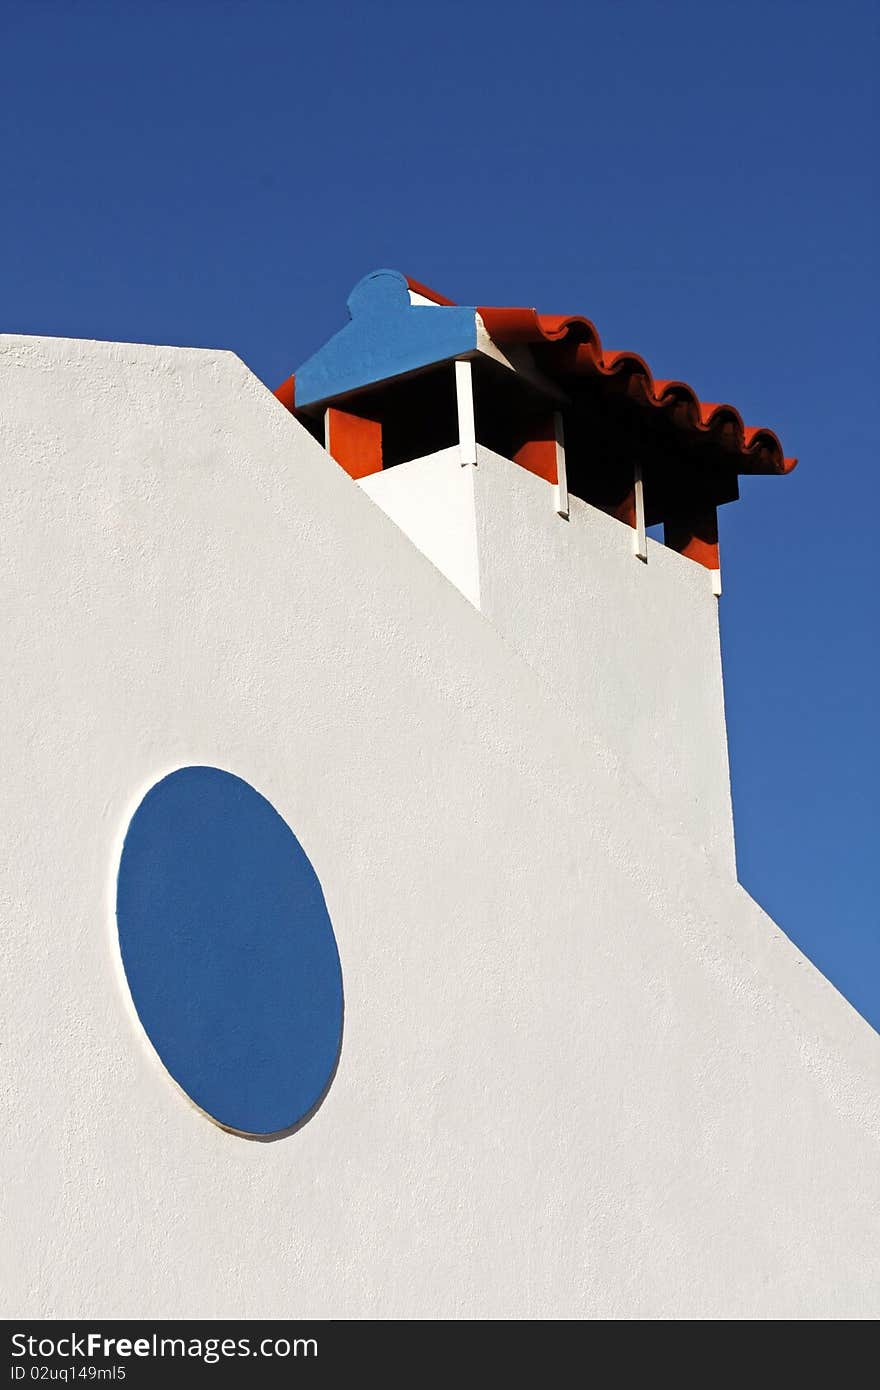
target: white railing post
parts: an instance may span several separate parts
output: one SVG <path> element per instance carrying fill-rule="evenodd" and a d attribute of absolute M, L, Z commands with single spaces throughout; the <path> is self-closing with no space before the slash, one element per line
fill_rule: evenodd
<path fill-rule="evenodd" d="M 555 490 L 555 508 L 558 515 L 567 520 L 569 516 L 569 503 L 564 436 L 563 419 L 561 412 L 557 411 L 554 414 L 554 427 L 557 479 Z"/>
<path fill-rule="evenodd" d="M 645 521 L 644 484 L 641 461 L 635 463 L 634 480 L 635 526 L 633 540 L 633 547 L 635 555 L 643 561 L 647 563 L 647 543 Z"/>
<path fill-rule="evenodd" d="M 472 369 L 470 360 L 455 360 L 455 375 L 458 421 L 460 461 L 462 466 L 477 464 Z"/>

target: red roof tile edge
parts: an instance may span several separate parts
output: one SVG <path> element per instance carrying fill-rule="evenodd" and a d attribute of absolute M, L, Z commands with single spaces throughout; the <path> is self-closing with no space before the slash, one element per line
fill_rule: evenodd
<path fill-rule="evenodd" d="M 490 337 L 501 343 L 560 343 L 567 349 L 559 367 L 565 374 L 614 378 L 625 382 L 626 389 L 652 407 L 672 412 L 681 426 L 698 434 L 707 434 L 729 424 L 736 435 L 734 449 L 748 466 L 740 471 L 751 473 L 789 474 L 796 465 L 797 458 L 785 458 L 779 437 L 769 428 L 746 426 L 739 412 L 729 404 L 702 403 L 694 390 L 685 382 L 655 378 L 644 359 L 633 352 L 604 350 L 596 326 L 585 317 L 539 314 L 532 308 L 479 306 L 477 310 Z M 452 306 L 454 302 L 407 276 L 410 289 L 439 305 Z"/>

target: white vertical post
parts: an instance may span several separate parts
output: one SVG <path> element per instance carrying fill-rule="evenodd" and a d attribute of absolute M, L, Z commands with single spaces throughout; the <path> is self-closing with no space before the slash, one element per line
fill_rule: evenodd
<path fill-rule="evenodd" d="M 455 377 L 458 419 L 460 462 L 462 466 L 477 464 L 472 372 L 471 362 L 467 360 L 455 360 Z"/>
<path fill-rule="evenodd" d="M 647 545 L 645 521 L 644 486 L 641 461 L 635 463 L 634 477 L 635 527 L 633 539 L 634 554 L 643 561 L 647 563 Z"/>
<path fill-rule="evenodd" d="M 567 482 L 566 459 L 564 437 L 563 420 L 561 412 L 557 411 L 554 414 L 554 426 L 557 478 L 557 482 L 555 490 L 555 508 L 558 515 L 566 520 L 569 516 L 569 500 Z"/>
<path fill-rule="evenodd" d="M 716 597 L 720 597 L 722 592 L 721 572 L 719 568 L 710 571 L 712 587 L 712 592 Z"/>
<path fill-rule="evenodd" d="M 327 452 L 331 452 L 330 425 L 330 408 L 324 410 L 323 420 L 324 442 L 324 447 Z"/>

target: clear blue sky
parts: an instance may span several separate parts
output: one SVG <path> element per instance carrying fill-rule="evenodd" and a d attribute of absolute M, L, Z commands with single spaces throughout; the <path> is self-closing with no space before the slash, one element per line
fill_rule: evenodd
<path fill-rule="evenodd" d="M 276 384 L 341 323 L 347 291 L 366 270 L 398 267 L 465 303 L 523 304 L 593 316 L 607 345 L 640 350 L 659 375 L 688 379 L 706 400 L 731 400 L 750 423 L 771 425 L 802 463 L 791 478 L 745 480 L 741 502 L 722 511 L 722 624 L 740 874 L 743 883 L 876 1027 L 880 1027 L 877 680 L 878 462 L 878 116 L 871 95 L 880 63 L 879 8 L 868 0 L 580 3 L 306 4 L 268 0 L 6 1 L 0 9 L 0 190 L 0 325 L 5 331 L 232 347 L 266 382 Z"/>

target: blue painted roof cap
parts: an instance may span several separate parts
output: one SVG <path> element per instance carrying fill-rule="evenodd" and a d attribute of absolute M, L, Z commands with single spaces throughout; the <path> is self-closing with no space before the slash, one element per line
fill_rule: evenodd
<path fill-rule="evenodd" d="M 408 281 L 401 272 L 390 269 L 378 269 L 367 274 L 359 280 L 348 296 L 347 303 L 350 318 L 387 313 L 411 308 Z"/>
<path fill-rule="evenodd" d="M 476 349 L 476 309 L 472 306 L 412 305 L 407 278 L 397 270 L 379 269 L 360 279 L 347 299 L 350 322 L 295 371 L 297 408 L 335 398 L 456 357 Z"/>

